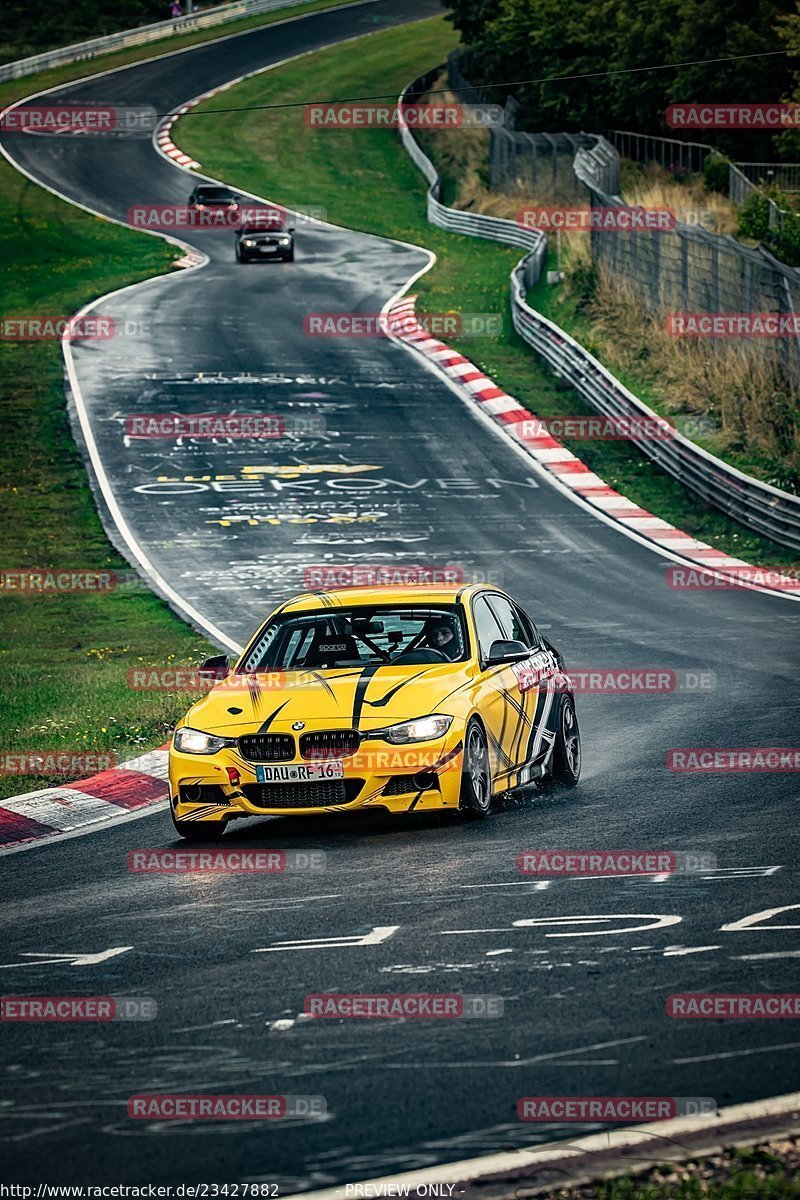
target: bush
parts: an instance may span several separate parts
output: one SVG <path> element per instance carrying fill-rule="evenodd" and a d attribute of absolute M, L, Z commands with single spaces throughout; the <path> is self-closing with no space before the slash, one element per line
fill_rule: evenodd
<path fill-rule="evenodd" d="M 769 192 L 753 191 L 742 208 L 737 232 L 739 236 L 760 241 L 782 261 L 791 266 L 800 266 L 800 215 L 792 208 L 790 199 L 775 189 Z M 770 228 L 770 198 L 782 212 L 774 228 Z"/>
<path fill-rule="evenodd" d="M 729 160 L 724 156 L 718 153 L 712 153 L 705 158 L 703 166 L 704 181 L 708 189 L 728 196 L 729 189 Z"/>
<path fill-rule="evenodd" d="M 576 309 L 581 312 L 586 310 L 597 297 L 599 282 L 599 278 L 597 268 L 593 260 L 581 261 L 577 262 L 569 275 L 569 285 L 570 293 L 576 297 Z"/>

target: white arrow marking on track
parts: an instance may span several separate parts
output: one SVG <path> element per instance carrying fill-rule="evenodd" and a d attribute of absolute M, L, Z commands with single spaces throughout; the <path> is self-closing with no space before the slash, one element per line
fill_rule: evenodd
<path fill-rule="evenodd" d="M 768 930 L 790 930 L 800 928 L 798 924 L 791 925 L 763 924 L 771 919 L 770 918 L 782 912 L 793 911 L 800 909 L 800 904 L 795 904 L 772 908 L 755 913 L 736 921 L 724 924 L 720 927 L 721 931 L 742 931 L 751 929 Z"/>
<path fill-rule="evenodd" d="M 80 966 L 95 965 L 131 950 L 133 946 L 120 946 L 96 953 L 58 953 L 22 952 L 22 957 L 32 959 L 37 961 L 0 964 L 0 969 L 5 969 L 53 964 Z"/>
<path fill-rule="evenodd" d="M 346 936 L 285 941 L 268 947 L 254 949 L 252 953 L 272 952 L 286 950 L 322 949 L 342 947 L 374 945 L 387 941 L 401 926 L 393 926 L 376 926 L 366 935 L 350 935 Z"/>

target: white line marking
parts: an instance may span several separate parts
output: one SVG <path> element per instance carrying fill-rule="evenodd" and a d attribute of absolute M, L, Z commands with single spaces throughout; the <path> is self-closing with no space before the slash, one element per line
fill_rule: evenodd
<path fill-rule="evenodd" d="M 133 946 L 121 946 L 95 953 L 59 953 L 37 952 L 22 952 L 22 957 L 34 959 L 39 961 L 4 964 L 0 964 L 0 969 L 9 969 L 23 967 L 33 967 L 54 964 L 76 966 L 84 966 L 95 965 L 122 954 L 131 950 Z"/>
<path fill-rule="evenodd" d="M 800 1047 L 800 1042 L 795 1042 L 726 1052 L 710 1055 L 676 1058 L 672 1060 L 676 1065 L 690 1064 L 727 1059 L 794 1049 Z"/>
<path fill-rule="evenodd" d="M 796 958 L 800 957 L 800 950 L 792 950 L 790 951 L 766 952 L 746 955 L 730 956 L 734 959 L 740 961 L 762 961 L 786 958 Z"/>
<path fill-rule="evenodd" d="M 670 947 L 664 950 L 663 957 L 676 956 L 680 956 L 717 950 L 721 948 L 719 945 L 710 945 L 708 946 L 686 947 Z"/>
<path fill-rule="evenodd" d="M 753 914 L 736 921 L 724 924 L 720 927 L 721 931 L 731 932 L 755 929 L 768 930 L 794 930 L 800 928 L 800 924 L 788 925 L 766 924 L 762 922 L 768 922 L 771 917 L 783 912 L 800 910 L 800 903 L 767 909 Z"/>
<path fill-rule="evenodd" d="M 322 949 L 374 945 L 383 943 L 393 936 L 400 926 L 376 926 L 368 933 L 364 935 L 349 935 L 345 936 L 284 941 L 269 947 L 253 949 L 251 953 L 260 953 L 290 950 Z"/>

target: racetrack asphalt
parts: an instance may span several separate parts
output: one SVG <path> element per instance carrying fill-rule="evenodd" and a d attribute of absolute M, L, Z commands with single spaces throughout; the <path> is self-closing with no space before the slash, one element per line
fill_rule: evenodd
<path fill-rule="evenodd" d="M 158 1019 L 105 1025 L 2 1024 L 7 1086 L 0 1126 L 8 1182 L 275 1182 L 283 1193 L 459 1159 L 587 1130 L 518 1122 L 515 1103 L 524 1094 L 713 1097 L 721 1106 L 795 1089 L 800 1041 L 792 1021 L 673 1020 L 665 1015 L 666 996 L 676 992 L 791 992 L 797 979 L 797 774 L 675 774 L 665 766 L 670 747 L 793 746 L 797 741 L 797 610 L 789 600 L 747 591 L 679 592 L 665 583 L 665 561 L 558 492 L 535 466 L 404 348 L 382 339 L 315 339 L 302 332 L 307 311 L 376 311 L 426 261 L 423 252 L 328 226 L 300 226 L 294 264 L 238 266 L 229 234 L 183 235 L 211 259 L 206 267 L 140 285 L 97 307 L 118 321 L 147 323 L 136 335 L 74 346 L 76 371 L 101 460 L 132 535 L 172 588 L 238 643 L 276 602 L 302 589 L 305 568 L 326 561 L 452 564 L 501 579 L 575 668 L 648 667 L 709 674 L 713 688 L 646 695 L 579 694 L 585 776 L 575 792 L 518 794 L 481 824 L 440 817 L 279 819 L 236 826 L 224 841 L 238 847 L 325 851 L 325 870 L 212 876 L 130 873 L 130 848 L 176 845 L 165 811 L 4 859 L 3 994 L 126 994 L 156 998 Z M 164 113 L 248 70 L 352 36 L 435 12 L 430 0 L 379 1 L 250 33 L 61 89 L 59 99 L 151 104 Z M 5 149 L 31 175 L 80 203 L 121 220 L 133 202 L 183 202 L 190 179 L 143 140 L 5 135 Z M 323 416 L 327 435 L 316 441 L 192 445 L 124 439 L 126 415 L 176 409 Z M 459 992 L 503 997 L 503 1017 L 462 1021 L 296 1021 L 308 992 Z M 696 876 L 528 880 L 515 871 L 519 852 L 542 847 L 688 850 L 714 855 L 718 868 Z M 128 1119 L 129 1095 L 166 1092 L 280 1093 L 325 1097 L 326 1119 L 185 1124 Z M 280 947 L 282 941 L 358 937 L 377 927 L 390 931 L 375 943 Z M 46 961 L 59 955 L 94 955 L 120 950 L 99 962 Z"/>

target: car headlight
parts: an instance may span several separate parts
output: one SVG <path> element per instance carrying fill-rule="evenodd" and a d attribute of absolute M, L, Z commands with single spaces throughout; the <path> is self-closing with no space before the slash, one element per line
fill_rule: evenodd
<path fill-rule="evenodd" d="M 279 244 L 283 246 L 287 246 L 291 244 L 291 239 L 287 237 L 283 237 L 279 239 Z"/>
<path fill-rule="evenodd" d="M 434 715 L 400 723 L 375 732 L 368 736 L 375 738 L 380 738 L 394 744 L 406 744 L 412 742 L 433 740 L 443 736 L 448 730 L 453 720 L 453 716 Z"/>
<path fill-rule="evenodd" d="M 235 739 L 226 738 L 213 735 L 188 727 L 183 727 L 175 731 L 173 743 L 175 749 L 183 753 L 200 754 L 213 754 L 225 747 L 235 745 Z"/>
<path fill-rule="evenodd" d="M 248 247 L 253 247 L 256 243 L 252 240 L 247 239 L 243 239 L 242 245 Z"/>

